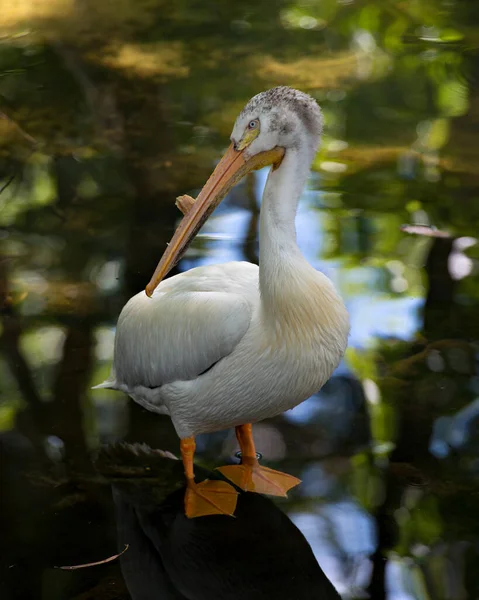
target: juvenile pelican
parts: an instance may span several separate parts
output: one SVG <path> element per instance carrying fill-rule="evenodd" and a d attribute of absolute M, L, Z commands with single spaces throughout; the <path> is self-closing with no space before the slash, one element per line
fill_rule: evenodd
<path fill-rule="evenodd" d="M 242 489 L 281 496 L 300 481 L 294 477 L 260 466 L 256 457 L 251 424 L 293 408 L 314 393 L 329 379 L 345 351 L 349 329 L 347 312 L 331 281 L 306 261 L 296 244 L 295 217 L 298 202 L 317 148 L 322 128 L 321 112 L 315 100 L 303 93 L 286 87 L 278 87 L 254 96 L 237 118 L 231 137 L 231 145 L 196 200 L 183 196 L 178 205 L 185 214 L 146 289 L 130 299 L 121 312 L 117 326 L 113 368 L 109 379 L 99 386 L 123 391 L 150 411 L 170 415 L 179 437 L 187 484 L 185 507 L 188 517 L 212 514 L 233 514 L 236 504 L 236 491 L 224 481 L 195 482 L 193 468 L 196 434 L 235 427 L 242 454 L 242 464 L 220 468 L 220 472 Z M 163 281 L 203 222 L 235 183 L 248 172 L 272 164 L 264 192 L 260 220 L 260 248 L 259 267 L 245 261 L 196 268 Z"/>

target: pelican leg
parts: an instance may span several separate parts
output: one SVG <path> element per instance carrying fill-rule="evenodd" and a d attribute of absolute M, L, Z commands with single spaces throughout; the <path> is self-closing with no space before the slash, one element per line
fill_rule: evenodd
<path fill-rule="evenodd" d="M 188 518 L 219 514 L 233 516 L 236 506 L 238 494 L 231 485 L 223 481 L 206 480 L 197 484 L 194 478 L 194 464 L 193 460 L 196 446 L 194 437 L 186 438 L 180 440 L 181 453 L 187 482 L 187 487 L 185 495 L 185 513 Z"/>
<path fill-rule="evenodd" d="M 247 424 L 236 427 L 236 435 L 241 449 L 242 459 L 241 465 L 232 465 L 218 468 L 221 473 L 236 485 L 245 491 L 248 491 L 277 496 L 287 497 L 287 491 L 301 482 L 300 480 L 292 476 L 260 465 L 256 453 L 252 432 L 252 424 Z"/>
<path fill-rule="evenodd" d="M 178 196 L 175 203 L 179 210 L 185 215 L 189 212 L 196 200 L 190 196 L 186 195 Z"/>

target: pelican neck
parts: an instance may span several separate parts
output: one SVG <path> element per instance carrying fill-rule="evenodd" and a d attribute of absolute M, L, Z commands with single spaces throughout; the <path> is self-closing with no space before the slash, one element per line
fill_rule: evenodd
<path fill-rule="evenodd" d="M 296 236 L 295 219 L 299 200 L 306 183 L 314 153 L 304 150 L 288 149 L 280 166 L 276 169 L 270 171 L 263 194 L 260 219 L 260 257 L 259 261 L 260 273 L 260 289 L 262 298 L 267 301 L 274 290 L 281 291 L 278 286 L 292 284 L 304 272 L 310 272 L 312 268 L 302 254 L 297 244 Z"/>

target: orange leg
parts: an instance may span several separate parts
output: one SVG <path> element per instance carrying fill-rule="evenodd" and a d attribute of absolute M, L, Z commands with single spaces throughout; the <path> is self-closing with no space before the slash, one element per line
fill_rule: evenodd
<path fill-rule="evenodd" d="M 207 480 L 197 484 L 194 478 L 194 464 L 193 460 L 196 447 L 194 436 L 180 440 L 181 453 L 187 482 L 187 487 L 185 497 L 185 513 L 188 518 L 219 514 L 232 516 L 235 510 L 237 501 L 237 493 L 232 486 L 223 481 Z"/>
<path fill-rule="evenodd" d="M 221 473 L 236 485 L 245 491 L 248 491 L 277 496 L 287 496 L 286 492 L 293 487 L 299 484 L 300 480 L 290 475 L 261 466 L 258 461 L 252 433 L 252 424 L 246 424 L 236 427 L 236 435 L 241 449 L 242 461 L 240 465 L 234 465 L 222 467 L 218 469 Z"/>

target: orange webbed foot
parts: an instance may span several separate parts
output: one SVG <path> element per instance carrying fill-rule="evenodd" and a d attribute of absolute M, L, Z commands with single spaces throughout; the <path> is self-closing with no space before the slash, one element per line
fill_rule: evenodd
<path fill-rule="evenodd" d="M 289 490 L 302 482 L 301 480 L 291 475 L 274 470 L 267 467 L 262 467 L 257 463 L 253 465 L 244 464 L 225 466 L 217 469 L 229 480 L 244 491 L 255 492 L 267 495 L 286 497 Z"/>
<path fill-rule="evenodd" d="M 223 481 L 207 480 L 197 484 L 193 481 L 188 483 L 187 489 L 185 495 L 185 513 L 188 518 L 192 518 L 211 515 L 222 515 L 233 516 L 236 506 L 238 493 L 231 485 Z"/>

